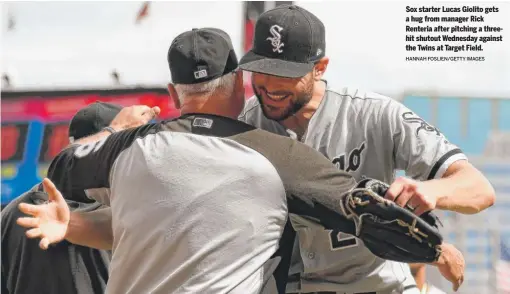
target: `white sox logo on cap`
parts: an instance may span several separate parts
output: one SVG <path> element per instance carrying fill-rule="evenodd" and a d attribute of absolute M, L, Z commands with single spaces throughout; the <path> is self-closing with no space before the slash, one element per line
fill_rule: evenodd
<path fill-rule="evenodd" d="M 265 40 L 267 40 L 271 41 L 271 45 L 273 46 L 273 52 L 283 53 L 282 52 L 281 47 L 284 47 L 284 43 L 281 42 L 281 37 L 280 33 L 283 29 L 283 28 L 277 25 L 273 25 L 272 27 L 271 25 L 270 31 L 269 31 L 272 36 L 273 37 L 269 37 Z"/>

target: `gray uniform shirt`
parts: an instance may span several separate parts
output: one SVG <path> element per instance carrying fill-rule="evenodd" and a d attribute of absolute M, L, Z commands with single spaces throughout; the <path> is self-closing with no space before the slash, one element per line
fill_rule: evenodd
<path fill-rule="evenodd" d="M 314 219 L 328 228 L 354 233 L 354 224 L 335 211 L 340 211 L 338 198 L 355 185 L 354 178 L 339 170 L 318 152 L 291 139 L 269 133 L 235 120 L 222 117 L 196 114 L 184 116 L 178 119 L 144 126 L 116 133 L 100 141 L 84 145 L 73 145 L 59 154 L 52 163 L 50 170 L 61 170 L 54 180 L 64 195 L 71 195 L 74 190 L 109 188 L 111 193 L 104 193 L 112 207 L 113 253 L 107 293 L 275 293 L 287 279 L 288 265 L 280 279 L 275 269 L 290 260 L 294 237 L 285 238 L 283 233 L 287 218 L 287 209 Z"/>
<path fill-rule="evenodd" d="M 344 88 L 336 92 L 328 87 L 320 106 L 311 119 L 307 130 L 301 141 L 319 151 L 335 164 L 339 169 L 344 170 L 360 180 L 363 176 L 378 179 L 390 184 L 394 179 L 396 170 L 405 170 L 407 176 L 420 180 L 440 178 L 452 162 L 466 158 L 459 148 L 448 141 L 437 129 L 426 122 L 399 102 L 381 95 L 352 88 Z M 302 216 L 291 214 L 292 223 L 299 237 L 299 246 L 295 246 L 293 257 L 293 267 L 290 272 L 292 284 L 287 287 L 291 293 L 300 290 L 304 292 L 319 291 L 368 292 L 401 287 L 405 279 L 412 279 L 409 269 L 406 265 L 395 262 L 385 261 L 371 254 L 361 241 L 350 235 L 333 230 L 325 230 Z M 256 96 L 248 100 L 244 110 L 239 119 L 254 126 L 282 135 L 296 138 L 295 134 L 277 122 L 268 119 L 264 116 Z"/>

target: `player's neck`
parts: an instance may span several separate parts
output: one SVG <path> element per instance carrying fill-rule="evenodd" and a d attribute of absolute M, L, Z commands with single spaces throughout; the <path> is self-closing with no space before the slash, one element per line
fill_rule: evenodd
<path fill-rule="evenodd" d="M 191 99 L 187 101 L 181 106 L 180 113 L 182 115 L 193 113 L 208 114 L 226 117 L 237 120 L 239 114 L 230 107 L 229 103 L 223 103 L 220 98 L 218 100 L 212 99 Z M 219 105 L 225 105 L 225 107 L 219 107 Z"/>
<path fill-rule="evenodd" d="M 309 122 L 319 107 L 325 95 L 326 87 L 326 83 L 322 80 L 315 82 L 314 89 L 311 100 L 300 110 L 292 116 L 281 122 L 286 128 L 296 132 L 296 133 L 300 139 L 303 136 L 308 126 Z"/>

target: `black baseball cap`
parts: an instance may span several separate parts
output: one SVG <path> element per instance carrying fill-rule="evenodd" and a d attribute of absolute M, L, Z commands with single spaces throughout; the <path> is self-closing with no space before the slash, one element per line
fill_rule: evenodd
<path fill-rule="evenodd" d="M 69 126 L 69 137 L 71 142 L 78 139 L 92 135 L 101 131 L 105 127 L 109 126 L 112 121 L 122 108 L 122 106 L 98 101 L 95 102 L 79 110 L 72 119 Z"/>
<path fill-rule="evenodd" d="M 171 44 L 168 53 L 168 60 L 173 84 L 193 84 L 205 82 L 215 79 L 232 72 L 238 68 L 238 60 L 236 55 L 229 35 L 225 32 L 216 28 L 202 28 L 184 32 L 176 37 Z"/>
<path fill-rule="evenodd" d="M 310 12 L 296 5 L 281 5 L 260 15 L 255 26 L 254 40 L 252 49 L 241 58 L 240 63 L 240 68 L 247 71 L 260 73 L 284 77 L 295 78 L 301 77 L 312 71 L 315 63 L 325 56 L 325 28 L 322 22 L 314 15 Z"/>

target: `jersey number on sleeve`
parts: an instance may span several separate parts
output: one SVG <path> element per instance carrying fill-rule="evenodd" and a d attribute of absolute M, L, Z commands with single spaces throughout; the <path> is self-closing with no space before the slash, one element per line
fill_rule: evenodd
<path fill-rule="evenodd" d="M 357 246 L 358 242 L 357 238 L 351 235 L 343 233 L 339 231 L 333 230 L 331 230 L 329 235 L 330 237 L 330 242 L 331 250 L 335 251 L 338 250 L 345 249 L 351 247 Z"/>

